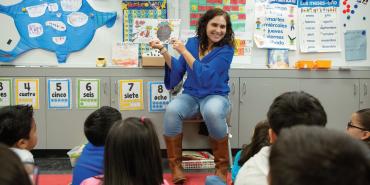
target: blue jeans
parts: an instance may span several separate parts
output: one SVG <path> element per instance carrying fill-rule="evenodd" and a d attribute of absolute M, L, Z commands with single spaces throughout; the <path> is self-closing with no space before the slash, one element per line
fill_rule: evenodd
<path fill-rule="evenodd" d="M 164 116 L 164 134 L 171 137 L 182 133 L 182 128 L 183 124 L 182 120 L 193 117 L 200 112 L 205 122 L 210 136 L 216 139 L 221 139 L 225 137 L 227 133 L 227 127 L 226 118 L 230 110 L 230 104 L 229 100 L 227 96 L 215 95 L 209 95 L 203 98 L 199 98 L 186 94 L 181 94 L 169 103 L 166 109 Z"/>

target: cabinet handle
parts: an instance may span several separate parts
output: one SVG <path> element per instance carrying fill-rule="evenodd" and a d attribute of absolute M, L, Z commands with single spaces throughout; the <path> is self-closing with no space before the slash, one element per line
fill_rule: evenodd
<path fill-rule="evenodd" d="M 354 91 L 353 92 L 355 93 L 353 93 L 355 97 L 357 94 L 357 86 L 358 85 L 354 84 Z"/>
<path fill-rule="evenodd" d="M 247 94 L 246 93 L 246 84 L 247 83 L 243 82 L 243 95 Z"/>
<path fill-rule="evenodd" d="M 242 103 L 244 103 L 243 97 L 246 93 L 246 84 L 247 83 L 243 82 L 242 87 L 242 94 L 241 94 L 239 102 Z"/>
<path fill-rule="evenodd" d="M 364 86 L 364 96 L 367 96 L 367 83 L 364 83 L 363 88 Z"/>
<path fill-rule="evenodd" d="M 117 81 L 114 81 L 114 90 L 115 96 L 111 96 L 111 100 L 112 104 L 115 104 L 115 99 L 117 96 Z"/>
<path fill-rule="evenodd" d="M 107 93 L 107 82 L 104 82 L 103 85 L 103 92 L 105 96 Z"/>
<path fill-rule="evenodd" d="M 235 84 L 236 83 L 232 82 L 231 87 L 231 94 L 234 95 L 235 95 Z"/>

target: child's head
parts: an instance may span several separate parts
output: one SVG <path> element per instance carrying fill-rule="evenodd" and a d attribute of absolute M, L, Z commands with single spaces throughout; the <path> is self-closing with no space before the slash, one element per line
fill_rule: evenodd
<path fill-rule="evenodd" d="M 13 185 L 31 185 L 31 180 L 18 156 L 13 152 L 6 146 L 2 144 L 0 144 L 0 163 L 2 167 L 0 169 L 0 184 Z"/>
<path fill-rule="evenodd" d="M 258 123 L 257 124 L 255 127 L 251 142 L 251 143 L 244 147 L 243 146 L 243 151 L 241 155 L 240 159 L 237 163 L 241 166 L 250 158 L 260 151 L 260 149 L 264 147 L 264 146 L 268 146 L 270 145 L 270 141 L 268 131 L 270 127 L 268 122 L 267 120 L 263 120 Z"/>
<path fill-rule="evenodd" d="M 352 137 L 366 141 L 366 140 L 370 140 L 370 108 L 365 108 L 367 109 L 362 109 L 352 114 L 351 119 L 347 126 L 347 133 L 351 135 Z"/>
<path fill-rule="evenodd" d="M 96 146 L 103 146 L 110 128 L 115 122 L 122 119 L 121 113 L 116 109 L 112 107 L 107 106 L 103 106 L 90 114 L 85 121 L 84 126 L 84 132 L 86 137 L 90 143 Z"/>
<path fill-rule="evenodd" d="M 327 121 L 326 113 L 319 100 L 311 95 L 305 92 L 301 91 L 294 91 L 290 92 L 287 92 L 275 98 L 268 111 L 267 115 L 270 126 L 273 132 L 278 135 L 280 131 L 284 128 L 291 127 L 297 125 L 310 125 L 325 126 Z"/>
<path fill-rule="evenodd" d="M 158 137 L 153 124 L 149 118 L 141 118 L 131 117 L 121 121 L 119 121 L 114 124 L 110 130 L 105 145 L 105 154 L 104 185 L 127 184 L 131 184 L 144 185 L 148 184 L 155 185 L 159 185 L 163 183 L 160 148 Z"/>
<path fill-rule="evenodd" d="M 0 109 L 0 142 L 4 143 L 10 147 L 15 147 L 17 148 L 30 150 L 34 148 L 37 143 L 37 137 L 36 126 L 35 121 L 33 117 L 33 110 L 32 106 L 28 105 L 16 105 L 12 106 L 7 106 Z"/>
<path fill-rule="evenodd" d="M 362 142 L 348 136 L 341 132 L 336 131 L 317 126 L 309 126 L 301 125 L 294 127 L 283 129 L 275 144 L 272 145 L 269 160 L 270 169 L 269 174 L 269 184 L 272 185 L 326 185 L 370 185 L 370 152 L 368 147 Z"/>

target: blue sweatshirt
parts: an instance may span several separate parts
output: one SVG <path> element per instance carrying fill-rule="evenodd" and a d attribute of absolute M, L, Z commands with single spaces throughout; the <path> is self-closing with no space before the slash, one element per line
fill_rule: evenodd
<path fill-rule="evenodd" d="M 178 59 L 171 57 L 171 69 L 165 64 L 165 77 L 164 81 L 167 89 L 173 89 L 182 79 L 186 71 L 187 77 L 183 86 L 184 90 L 183 93 L 191 95 L 195 97 L 202 98 L 209 95 L 228 95 L 230 90 L 228 85 L 229 77 L 229 71 L 230 67 L 233 57 L 234 53 L 234 49 L 229 45 L 225 45 L 221 47 L 216 47 L 202 59 L 199 59 L 199 41 L 197 37 L 192 37 L 194 38 L 190 38 L 186 44 L 187 49 L 193 56 L 196 59 L 193 64 L 192 69 L 188 66 L 183 56 Z"/>
<path fill-rule="evenodd" d="M 76 164 L 73 170 L 73 174 L 72 185 L 80 185 L 81 182 L 86 179 L 95 176 L 103 174 L 104 160 L 104 146 L 95 146 L 90 143 L 88 143 L 84 148 L 81 155 L 78 159 Z"/>

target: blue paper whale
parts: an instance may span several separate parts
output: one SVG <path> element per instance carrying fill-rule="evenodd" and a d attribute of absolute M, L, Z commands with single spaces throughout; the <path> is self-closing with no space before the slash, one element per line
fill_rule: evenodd
<path fill-rule="evenodd" d="M 57 56 L 58 63 L 65 63 L 69 53 L 81 50 L 87 46 L 91 41 L 95 33 L 96 29 L 104 25 L 111 28 L 115 22 L 117 14 L 116 12 L 100 12 L 93 9 L 86 0 L 24 0 L 17 4 L 9 6 L 4 6 L 0 5 L 0 13 L 8 15 L 14 19 L 14 22 L 20 36 L 20 40 L 16 46 L 12 51 L 6 51 L 0 50 L 0 61 L 5 62 L 9 62 L 13 60 L 22 53 L 32 49 L 39 48 L 50 51 L 55 52 Z"/>

